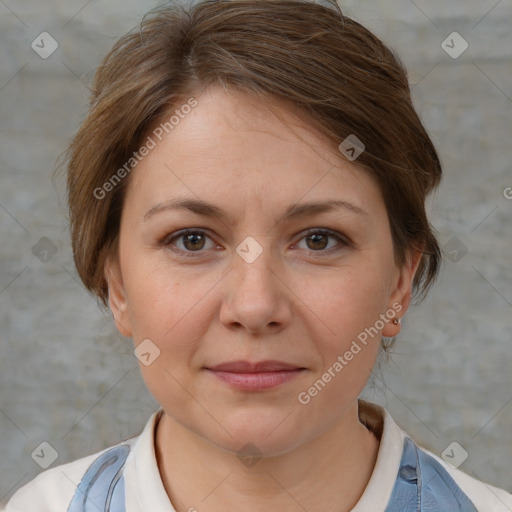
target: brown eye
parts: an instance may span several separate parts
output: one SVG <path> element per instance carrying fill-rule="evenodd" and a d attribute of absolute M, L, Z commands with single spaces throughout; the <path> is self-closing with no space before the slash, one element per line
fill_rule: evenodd
<path fill-rule="evenodd" d="M 203 234 L 198 232 L 194 233 L 188 234 L 182 236 L 183 242 L 184 247 L 188 250 L 194 251 L 194 250 L 203 248 L 205 244 L 205 238 Z"/>
<path fill-rule="evenodd" d="M 215 245 L 209 236 L 201 230 L 186 230 L 173 236 L 167 237 L 163 243 L 166 246 L 170 248 L 173 246 L 175 251 L 186 253 L 194 253 L 205 252 L 203 249 L 213 248 Z M 209 238 L 211 245 L 207 248 L 207 241 Z"/>
<path fill-rule="evenodd" d="M 326 248 L 328 244 L 328 237 L 330 236 L 323 234 L 313 234 L 313 235 L 306 237 L 306 240 L 311 242 L 307 244 L 309 248 L 313 250 L 322 250 Z"/>
<path fill-rule="evenodd" d="M 299 246 L 305 240 L 306 250 L 315 253 L 322 253 L 317 256 L 319 256 L 340 250 L 349 245 L 350 245 L 349 241 L 342 235 L 334 231 L 322 229 L 311 229 L 306 232 L 306 235 L 295 245 Z M 334 240 L 338 243 L 331 243 L 330 240 Z"/>

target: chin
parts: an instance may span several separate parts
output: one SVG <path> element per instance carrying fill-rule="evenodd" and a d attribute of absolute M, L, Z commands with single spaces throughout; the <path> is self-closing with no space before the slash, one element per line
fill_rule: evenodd
<path fill-rule="evenodd" d="M 301 444 L 300 440 L 292 437 L 289 432 L 271 439 L 266 433 L 252 432 L 246 432 L 245 435 L 241 434 L 228 439 L 225 438 L 217 442 L 210 440 L 220 448 L 229 452 L 241 459 L 248 456 L 257 458 L 266 457 L 275 457 L 286 454 L 294 449 Z"/>
<path fill-rule="evenodd" d="M 299 426 L 285 419 L 290 412 L 284 413 L 280 411 L 263 411 L 250 413 L 238 414 L 231 417 L 227 414 L 222 415 L 223 419 L 222 426 L 229 432 L 230 436 L 222 429 L 216 433 L 217 435 L 211 437 L 205 432 L 203 433 L 209 440 L 223 449 L 241 455 L 244 451 L 255 452 L 261 456 L 276 456 L 284 454 L 292 450 L 301 443 L 301 439 L 305 434 Z"/>

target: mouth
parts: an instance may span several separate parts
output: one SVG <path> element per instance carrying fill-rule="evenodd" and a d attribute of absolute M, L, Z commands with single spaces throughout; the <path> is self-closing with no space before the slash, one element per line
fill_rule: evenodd
<path fill-rule="evenodd" d="M 227 384 L 236 389 L 246 391 L 260 391 L 274 388 L 290 381 L 307 369 L 296 365 L 279 361 L 268 360 L 254 363 L 246 361 L 236 361 L 224 363 L 211 367 L 204 368 L 217 378 Z"/>

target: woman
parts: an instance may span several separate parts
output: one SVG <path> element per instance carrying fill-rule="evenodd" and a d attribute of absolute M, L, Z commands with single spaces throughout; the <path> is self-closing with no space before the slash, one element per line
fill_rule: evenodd
<path fill-rule="evenodd" d="M 418 446 L 380 406 L 357 399 L 370 376 L 384 339 L 396 336 L 414 293 L 423 296 L 437 275 L 441 253 L 425 212 L 425 200 L 442 178 L 438 156 L 412 105 L 405 69 L 377 37 L 336 9 L 305 2 L 259 0 L 237 1 L 205 1 L 187 9 L 166 6 L 145 19 L 139 30 L 120 39 L 97 71 L 90 111 L 69 149 L 68 184 L 72 239 L 76 267 L 85 285 L 109 307 L 120 333 L 133 338 L 144 382 L 161 407 L 149 420 L 141 435 L 78 461 L 48 470 L 15 493 L 5 512 L 102 510 L 136 512 L 263 510 L 361 512 L 510 511 L 512 495 L 474 479 Z"/>

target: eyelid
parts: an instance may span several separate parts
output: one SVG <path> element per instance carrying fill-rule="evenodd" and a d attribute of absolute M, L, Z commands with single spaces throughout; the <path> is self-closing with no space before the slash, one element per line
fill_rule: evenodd
<path fill-rule="evenodd" d="M 333 238 L 337 238 L 347 244 L 347 245 L 352 243 L 348 237 L 342 233 L 328 228 L 323 228 L 309 228 L 301 232 L 300 235 L 302 235 L 300 240 L 307 236 L 307 235 L 317 233 L 329 235 L 333 237 Z"/>
<path fill-rule="evenodd" d="M 167 235 L 161 240 L 160 245 L 167 247 L 171 246 L 174 240 L 178 240 L 186 235 L 198 233 L 203 234 L 207 237 L 211 239 L 215 243 L 216 243 L 213 238 L 210 234 L 209 230 L 205 228 L 186 228 Z M 177 252 L 186 256 L 187 257 L 197 257 L 206 251 L 201 250 L 199 251 L 185 251 L 174 246 L 172 251 Z"/>
<path fill-rule="evenodd" d="M 310 228 L 305 230 L 300 233 L 300 237 L 297 242 L 292 245 L 294 246 L 299 243 L 310 235 L 313 234 L 327 235 L 333 238 L 337 239 L 338 243 L 337 245 L 328 249 L 316 251 L 312 250 L 308 250 L 309 253 L 313 255 L 313 257 L 320 257 L 329 255 L 340 250 L 344 247 L 349 247 L 353 246 L 352 242 L 347 236 L 342 233 L 333 230 L 328 228 Z"/>

